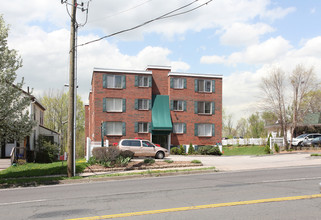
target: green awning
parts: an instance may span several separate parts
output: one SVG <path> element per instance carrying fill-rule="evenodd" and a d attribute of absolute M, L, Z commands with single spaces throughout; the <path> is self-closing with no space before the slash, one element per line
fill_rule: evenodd
<path fill-rule="evenodd" d="M 168 131 L 168 132 L 172 131 L 172 125 L 170 113 L 169 102 L 169 96 L 165 95 L 156 95 L 154 98 L 153 102 L 152 113 L 152 132 L 154 133 L 158 131 Z"/>

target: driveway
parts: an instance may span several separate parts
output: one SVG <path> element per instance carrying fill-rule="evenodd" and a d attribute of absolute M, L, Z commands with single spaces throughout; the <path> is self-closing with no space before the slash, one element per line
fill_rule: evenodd
<path fill-rule="evenodd" d="M 0 159 L 0 171 L 4 170 L 5 169 L 6 169 L 11 166 L 11 160 L 9 159 Z"/>
<path fill-rule="evenodd" d="M 204 166 L 215 166 L 218 170 L 223 171 L 233 171 L 250 170 L 257 169 L 276 168 L 296 166 L 309 166 L 320 165 L 321 169 L 321 156 L 317 156 L 311 157 L 311 153 L 286 153 L 282 154 L 278 154 L 259 156 L 204 156 L 196 155 L 191 156 L 171 155 L 166 159 L 171 159 L 175 161 L 185 161 L 200 160 Z"/>

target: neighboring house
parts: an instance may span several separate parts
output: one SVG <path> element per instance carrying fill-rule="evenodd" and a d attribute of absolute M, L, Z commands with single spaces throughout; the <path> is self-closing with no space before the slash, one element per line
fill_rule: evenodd
<path fill-rule="evenodd" d="M 91 83 L 91 91 L 89 94 L 89 105 L 85 105 L 85 132 L 87 137 L 94 141 L 108 140 L 110 145 L 117 143 L 124 138 L 141 138 L 149 140 L 166 148 L 173 146 L 194 144 L 192 145 L 214 145 L 221 142 L 222 120 L 222 75 L 179 73 L 171 72 L 171 68 L 166 66 L 148 66 L 144 71 L 106 69 L 94 68 Z"/>
<path fill-rule="evenodd" d="M 31 95 L 27 92 L 23 91 L 25 95 L 29 96 L 31 100 L 30 104 L 26 110 L 28 110 L 30 116 L 36 123 L 35 127 L 33 127 L 31 135 L 26 137 L 22 140 L 12 140 L 1 146 L 1 151 L 0 158 L 10 157 L 11 150 L 15 147 L 23 147 L 23 149 L 19 150 L 19 156 L 23 158 L 27 158 L 27 154 L 33 154 L 36 149 L 37 142 L 39 135 L 43 135 L 47 141 L 54 143 L 60 144 L 60 134 L 52 130 L 47 128 L 43 125 L 44 121 L 44 115 L 45 107 L 41 105 L 41 104 L 35 97 Z"/>
<path fill-rule="evenodd" d="M 294 131 L 294 137 L 298 136 L 305 133 L 321 133 L 321 112 L 316 112 L 318 113 L 309 113 L 304 117 L 303 122 L 300 123 L 299 122 Z M 278 136 L 281 136 L 281 129 L 279 124 L 276 124 L 272 125 L 265 126 L 266 130 L 267 128 L 268 133 L 275 132 L 276 132 Z M 292 123 L 290 123 L 289 125 L 288 123 L 287 136 L 289 140 L 291 137 L 291 129 Z"/>

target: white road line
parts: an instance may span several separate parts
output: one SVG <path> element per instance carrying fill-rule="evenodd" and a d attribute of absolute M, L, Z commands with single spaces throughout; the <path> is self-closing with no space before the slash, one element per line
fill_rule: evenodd
<path fill-rule="evenodd" d="M 22 201 L 13 202 L 5 203 L 0 203 L 0 206 L 12 205 L 21 204 L 32 203 L 41 202 L 48 201 L 47 199 L 43 199 L 41 200 L 36 200 Z"/>

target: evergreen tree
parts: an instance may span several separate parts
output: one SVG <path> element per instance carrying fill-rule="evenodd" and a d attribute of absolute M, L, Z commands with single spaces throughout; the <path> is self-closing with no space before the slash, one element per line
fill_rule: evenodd
<path fill-rule="evenodd" d="M 17 83 L 15 81 L 17 77 L 16 71 L 22 66 L 22 60 L 20 56 L 18 56 L 17 51 L 12 49 L 8 49 L 7 42 L 9 28 L 5 24 L 2 15 L 0 15 L 0 143 L 9 140 L 20 140 L 26 136 L 30 135 L 34 123 L 30 117 L 27 109 L 30 104 L 32 98 L 31 94 L 24 93 L 22 89 L 23 83 L 23 79 Z"/>

